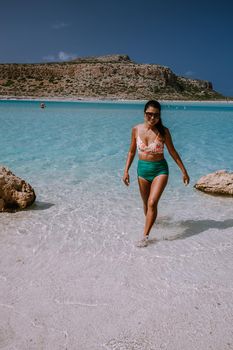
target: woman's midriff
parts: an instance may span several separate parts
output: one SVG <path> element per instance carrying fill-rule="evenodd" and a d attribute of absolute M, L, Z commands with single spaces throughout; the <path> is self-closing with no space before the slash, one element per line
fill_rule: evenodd
<path fill-rule="evenodd" d="M 155 156 L 156 155 L 151 155 L 149 154 L 145 155 L 145 154 L 143 155 L 139 154 L 139 158 L 140 160 L 151 161 L 159 161 L 164 159 L 164 158 L 163 154 Z"/>

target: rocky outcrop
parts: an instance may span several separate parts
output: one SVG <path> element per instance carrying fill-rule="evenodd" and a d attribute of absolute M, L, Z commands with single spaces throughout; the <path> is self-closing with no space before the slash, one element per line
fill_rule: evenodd
<path fill-rule="evenodd" d="M 113 63 L 133 63 L 133 62 L 128 55 L 121 55 L 118 54 L 114 55 L 96 56 L 85 57 L 77 58 L 69 62 L 86 63 L 94 63 L 98 62 Z"/>
<path fill-rule="evenodd" d="M 20 209 L 24 209 L 29 206 L 35 201 L 36 197 L 35 193 L 32 187 L 28 183 L 16 176 L 8 169 L 0 165 L 0 211 L 10 211 Z"/>
<path fill-rule="evenodd" d="M 224 170 L 219 170 L 219 171 L 207 175 L 200 178 L 194 187 L 199 190 L 208 193 L 219 195 L 228 195 L 233 196 L 233 172 L 228 172 Z"/>
<path fill-rule="evenodd" d="M 126 55 L 106 55 L 108 56 L 79 58 L 75 60 L 67 62 L 38 64 L 0 64 L 0 96 L 33 97 L 93 98 L 114 99 L 187 99 L 191 100 L 200 99 L 215 99 L 224 97 L 214 91 L 210 82 L 179 77 L 173 73 L 171 69 L 157 64 L 139 64 L 134 62 Z"/>

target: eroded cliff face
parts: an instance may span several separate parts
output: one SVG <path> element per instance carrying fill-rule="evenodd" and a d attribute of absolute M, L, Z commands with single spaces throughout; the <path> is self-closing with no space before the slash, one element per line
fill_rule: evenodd
<path fill-rule="evenodd" d="M 28 97 L 53 97 L 76 98 L 86 98 L 133 99 L 148 99 L 152 98 L 177 99 L 214 99 L 224 97 L 213 90 L 211 83 L 207 81 L 188 79 L 175 75 L 170 68 L 155 64 L 139 64 L 134 62 L 126 55 L 113 55 L 109 56 L 80 58 L 73 61 L 58 63 L 34 64 L 0 64 L 0 95 L 5 96 Z"/>

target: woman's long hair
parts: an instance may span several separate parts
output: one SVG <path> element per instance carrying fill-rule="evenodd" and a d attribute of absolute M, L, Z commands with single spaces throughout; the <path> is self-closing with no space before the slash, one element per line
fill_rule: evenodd
<path fill-rule="evenodd" d="M 144 110 L 144 114 L 150 106 L 151 107 L 158 109 L 160 113 L 161 114 L 161 105 L 158 101 L 154 100 L 152 100 L 148 101 L 145 105 Z M 160 115 L 158 123 L 156 125 L 157 130 L 159 131 L 160 135 L 164 137 L 165 135 L 165 128 L 162 122 L 162 121 L 161 117 L 162 116 Z"/>

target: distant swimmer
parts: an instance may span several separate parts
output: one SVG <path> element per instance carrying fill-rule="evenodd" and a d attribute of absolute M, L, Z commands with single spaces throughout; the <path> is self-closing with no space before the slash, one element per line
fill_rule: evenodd
<path fill-rule="evenodd" d="M 40 106 L 40 108 L 44 109 L 46 107 L 45 103 L 41 103 Z"/>

